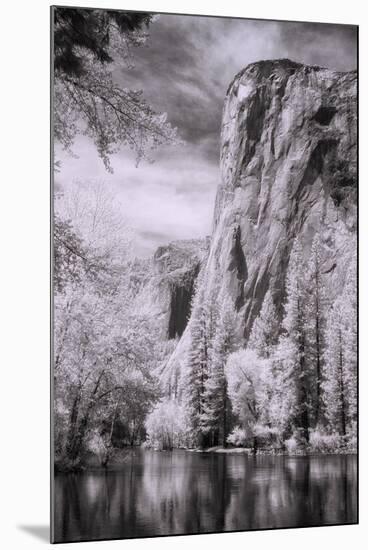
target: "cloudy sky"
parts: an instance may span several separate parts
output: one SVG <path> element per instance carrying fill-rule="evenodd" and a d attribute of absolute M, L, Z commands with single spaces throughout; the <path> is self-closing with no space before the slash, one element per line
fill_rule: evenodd
<path fill-rule="evenodd" d="M 167 112 L 168 119 L 177 129 L 185 145 L 161 149 L 155 153 L 153 164 L 142 163 L 136 169 L 134 155 L 126 148 L 112 158 L 113 175 L 107 173 L 91 142 L 85 137 L 77 139 L 74 149 L 77 159 L 57 151 L 57 156 L 62 162 L 62 167 L 55 180 L 60 184 L 75 179 L 87 179 L 103 180 L 118 198 L 122 214 L 135 231 L 137 256 L 148 256 L 160 245 L 176 239 L 201 237 L 210 234 L 215 194 L 219 179 L 219 143 L 222 106 L 227 87 L 236 73 L 250 63 L 261 59 L 286 58 L 310 64 L 316 64 L 341 71 L 356 69 L 356 27 L 345 26 L 167 15 L 161 15 L 149 28 L 149 37 L 145 46 L 134 49 L 135 68 L 128 70 L 123 63 L 115 78 L 125 86 L 143 90 L 145 98 L 156 111 Z"/>

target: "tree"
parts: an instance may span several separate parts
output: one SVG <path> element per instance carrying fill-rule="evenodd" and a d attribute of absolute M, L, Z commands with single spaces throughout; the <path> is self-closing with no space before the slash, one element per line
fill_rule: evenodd
<path fill-rule="evenodd" d="M 246 349 L 255 351 L 259 358 L 268 360 L 268 374 L 269 380 L 265 380 L 262 409 L 262 423 L 266 426 L 270 426 L 273 411 L 271 407 L 280 396 L 276 397 L 278 386 L 276 379 L 281 374 L 277 369 L 277 361 L 275 361 L 276 351 L 280 330 L 280 323 L 271 290 L 268 290 L 264 298 L 260 312 L 253 325 Z"/>
<path fill-rule="evenodd" d="M 351 436 L 356 437 L 357 404 L 357 313 L 356 290 L 356 256 L 354 252 L 348 271 L 342 295 L 338 298 L 331 309 L 326 325 L 326 347 L 324 359 L 324 371 L 323 396 L 325 407 L 325 412 L 330 430 L 336 430 L 340 435 L 345 437 L 350 431 Z"/>
<path fill-rule="evenodd" d="M 160 145 L 176 142 L 176 131 L 167 123 L 165 114 L 158 114 L 143 100 L 142 92 L 119 87 L 115 81 L 113 75 L 114 65 L 122 60 L 129 62 L 131 48 L 143 44 L 147 37 L 145 29 L 152 20 L 151 14 L 128 13 L 106 10 L 56 7 L 53 11 L 54 15 L 54 137 L 65 149 L 70 151 L 77 133 L 84 133 L 92 139 L 107 170 L 111 171 L 110 156 L 119 149 L 121 145 L 128 145 L 136 152 L 137 163 L 143 158 L 148 158 L 148 151 Z"/>
<path fill-rule="evenodd" d="M 119 270 L 131 254 L 134 238 L 134 234 L 122 215 L 122 206 L 117 196 L 107 187 L 103 181 L 93 179 L 84 181 L 75 179 L 63 184 L 62 191 L 56 194 L 54 206 L 57 220 L 68 220 L 76 234 L 80 235 L 85 249 L 85 255 L 89 254 L 100 258 L 107 263 L 119 264 Z"/>
<path fill-rule="evenodd" d="M 114 212 L 106 206 L 109 202 L 97 194 L 97 203 L 101 200 L 100 209 L 90 201 L 80 206 L 87 214 L 91 210 L 95 215 L 90 218 L 86 214 L 77 234 L 75 227 L 79 225 L 73 219 L 60 225 L 69 229 L 62 234 L 61 254 L 84 252 L 77 279 L 75 275 L 74 262 L 57 262 L 63 266 L 63 277 L 57 276 L 63 283 L 55 294 L 55 358 L 54 369 L 56 445 L 57 453 L 56 461 L 63 467 L 78 467 L 83 460 L 83 455 L 90 443 L 101 450 L 103 463 L 107 464 L 114 442 L 114 427 L 119 423 L 125 425 L 129 433 L 129 442 L 134 443 L 142 436 L 145 417 L 159 396 L 156 377 L 152 374 L 155 362 L 157 335 L 155 326 L 150 323 L 144 308 L 137 307 L 135 283 L 131 290 L 129 272 L 130 262 L 129 247 L 117 248 L 114 244 L 117 228 L 114 223 Z M 79 208 L 69 210 L 78 217 Z M 61 213 L 67 211 L 59 203 Z M 78 201 L 83 201 L 83 196 L 78 196 Z M 79 237 L 82 230 L 84 238 Z M 112 242 L 107 238 L 111 235 Z"/>
<path fill-rule="evenodd" d="M 68 288 L 66 292 L 56 296 L 55 339 L 58 344 L 58 358 L 55 362 L 55 404 L 56 416 L 60 416 L 59 425 L 65 428 L 57 437 L 60 441 L 61 461 L 72 466 L 80 463 L 91 430 L 98 431 L 108 424 L 112 428 L 117 419 L 127 427 L 131 444 L 140 437 L 145 417 L 159 395 L 156 379 L 152 373 L 156 354 L 155 349 L 157 337 L 152 330 L 146 317 L 136 310 L 124 285 L 114 287 L 109 276 L 105 281 L 103 272 L 97 280 L 85 278 L 77 288 Z M 67 337 L 61 337 L 67 329 Z"/>
<path fill-rule="evenodd" d="M 131 46 L 138 45 L 144 38 L 142 31 L 152 20 L 152 15 L 146 13 L 124 12 L 118 11 L 63 7 L 56 7 L 54 11 L 54 63 L 55 69 L 71 76 L 79 76 L 87 72 L 85 56 L 86 51 L 92 55 L 97 62 L 104 63 L 113 63 L 113 47 L 117 39 Z M 122 45 L 121 54 L 127 55 L 126 47 Z"/>
<path fill-rule="evenodd" d="M 344 326 L 345 346 L 345 358 L 347 365 L 347 396 L 349 408 L 349 413 L 348 413 L 350 429 L 356 433 L 357 411 L 357 395 L 358 383 L 357 370 L 358 348 L 358 336 L 357 331 L 358 327 L 357 318 L 358 309 L 357 298 L 357 254 L 356 249 L 354 249 L 348 270 L 343 294 L 344 306 Z"/>
<path fill-rule="evenodd" d="M 170 450 L 183 444 L 185 437 L 184 412 L 181 405 L 175 400 L 170 399 L 166 399 L 158 403 L 158 404 L 147 418 L 146 425 L 148 440 L 148 444 L 153 447 L 160 450 Z"/>
<path fill-rule="evenodd" d="M 218 312 L 216 327 L 210 354 L 210 367 L 207 380 L 205 384 L 203 410 L 201 417 L 201 423 L 203 431 L 211 434 L 212 443 L 217 442 L 223 446 L 226 446 L 227 437 L 229 429 L 230 411 L 230 402 L 227 393 L 227 383 L 224 369 L 229 354 L 234 350 L 235 342 L 234 338 L 235 328 L 235 313 L 234 306 L 230 298 L 224 292 L 219 297 L 217 305 Z"/>
<path fill-rule="evenodd" d="M 187 360 L 187 385 L 185 399 L 190 432 L 193 444 L 201 447 L 205 446 L 208 438 L 208 431 L 203 425 L 202 418 L 205 408 L 205 390 L 209 372 L 210 350 L 210 346 L 213 334 L 213 301 L 207 292 L 204 283 L 204 271 L 203 267 L 197 278 L 194 296 L 192 303 L 192 308 L 191 317 L 189 323 L 190 339 L 190 343 Z"/>
<path fill-rule="evenodd" d="M 316 233 L 312 245 L 306 276 L 306 348 L 305 352 L 306 358 L 306 363 L 312 375 L 311 380 L 313 396 L 312 397 L 312 411 L 314 424 L 318 425 L 321 420 L 322 398 L 322 393 L 321 388 L 322 380 L 324 337 L 326 298 L 324 284 L 322 279 L 321 258 L 321 239 L 319 233 Z"/>
<path fill-rule="evenodd" d="M 245 435 L 248 440 L 253 439 L 253 444 L 255 451 L 257 448 L 257 430 L 262 422 L 262 416 L 267 405 L 267 388 L 271 381 L 269 370 L 269 362 L 258 355 L 256 351 L 249 349 L 243 349 L 231 354 L 228 359 L 225 369 L 228 391 L 234 412 L 238 416 L 241 426 L 245 431 Z"/>
<path fill-rule="evenodd" d="M 278 342 L 274 349 L 270 362 L 269 399 L 267 409 L 267 420 L 277 433 L 279 441 L 284 441 L 293 431 L 294 412 L 297 406 L 297 397 L 295 379 L 296 374 L 295 369 L 295 356 L 297 356 L 297 352 L 295 344 L 287 335 L 281 334 Z"/>
<path fill-rule="evenodd" d="M 75 232 L 70 221 L 61 219 L 57 214 L 54 219 L 54 236 L 53 240 L 54 246 L 54 288 L 56 292 L 62 292 L 66 285 L 71 281 L 75 283 L 80 282 L 82 274 L 85 271 L 87 259 L 82 240 Z"/>
<path fill-rule="evenodd" d="M 347 432 L 348 412 L 347 394 L 346 365 L 344 359 L 344 346 L 342 329 L 343 321 L 343 306 L 342 302 L 338 300 L 332 308 L 328 319 L 326 331 L 326 344 L 324 382 L 323 386 L 324 392 L 325 411 L 329 426 L 333 431 L 335 428 L 340 435 L 345 436 Z"/>
<path fill-rule="evenodd" d="M 284 336 L 281 340 L 283 351 L 285 368 L 289 372 L 290 382 L 294 388 L 289 392 L 290 400 L 290 423 L 300 432 L 302 439 L 309 442 L 309 429 L 311 425 L 310 411 L 311 407 L 311 392 L 310 387 L 311 379 L 306 360 L 306 335 L 305 328 L 306 324 L 305 295 L 306 287 L 301 245 L 298 239 L 295 239 L 290 256 L 286 280 L 286 292 L 285 313 L 282 325 L 284 330 Z"/>
<path fill-rule="evenodd" d="M 256 351 L 261 356 L 267 358 L 272 354 L 273 347 L 277 344 L 280 329 L 279 328 L 280 323 L 274 302 L 271 290 L 268 290 L 264 298 L 260 312 L 253 325 L 248 342 L 247 347 Z"/>

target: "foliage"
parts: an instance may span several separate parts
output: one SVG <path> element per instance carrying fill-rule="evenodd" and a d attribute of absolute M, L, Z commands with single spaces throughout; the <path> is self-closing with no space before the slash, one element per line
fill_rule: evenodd
<path fill-rule="evenodd" d="M 267 291 L 258 317 L 255 319 L 249 339 L 248 343 L 248 347 L 254 350 L 263 357 L 268 357 L 272 352 L 273 347 L 277 344 L 279 332 L 279 320 L 271 292 Z"/>
<path fill-rule="evenodd" d="M 58 198 L 55 231 L 55 446 L 58 463 L 67 468 L 81 466 L 86 452 L 94 452 L 103 466 L 107 465 L 117 447 L 146 443 L 155 449 L 168 450 L 176 447 L 251 446 L 255 449 L 283 449 L 290 453 L 313 452 L 352 452 L 356 450 L 357 397 L 356 256 L 352 254 L 342 291 L 334 302 L 327 299 L 322 257 L 324 253 L 320 236 L 314 238 L 308 263 L 303 261 L 300 242 L 294 241 L 286 277 L 283 318 L 274 303 L 271 291 L 267 291 L 245 347 L 239 349 L 236 312 L 231 298 L 215 281 L 207 288 L 203 267 L 197 278 L 187 336 L 189 341 L 186 362 L 180 375 L 181 390 L 177 392 L 178 380 L 168 377 L 165 366 L 178 341 L 163 342 L 149 309 L 146 286 L 151 265 L 132 258 L 130 240 L 132 233 L 115 213 L 116 204 L 102 186 L 92 185 L 86 193 L 82 185 L 65 187 L 65 194 Z"/>
<path fill-rule="evenodd" d="M 54 373 L 55 383 L 55 437 L 57 460 L 63 467 L 77 467 L 83 460 L 83 454 L 93 440 L 96 447 L 98 441 L 108 451 L 112 448 L 114 428 L 118 420 L 127 427 L 130 444 L 136 443 L 142 435 L 145 417 L 159 396 L 159 392 L 153 370 L 155 363 L 157 334 L 155 325 L 149 323 L 144 311 L 135 307 L 135 296 L 129 285 L 130 256 L 128 246 L 118 250 L 109 241 L 110 230 L 109 221 L 114 219 L 114 212 L 107 208 L 99 209 L 96 203 L 94 210 L 102 215 L 96 217 L 94 224 L 83 227 L 83 236 L 75 237 L 78 223 L 69 221 L 61 226 L 69 229 L 63 233 L 65 249 L 69 250 L 77 244 L 83 249 L 84 259 L 78 267 L 78 278 L 75 274 L 74 263 L 59 262 L 55 267 L 55 280 L 63 283 L 55 285 L 55 318 L 54 322 L 55 346 Z M 108 461 L 110 452 L 106 452 L 104 463 Z M 96 198 L 97 203 L 102 199 L 98 194 Z"/>
<path fill-rule="evenodd" d="M 310 423 L 310 411 L 311 401 L 310 382 L 312 378 L 310 370 L 310 365 L 306 360 L 306 316 L 305 303 L 306 289 L 304 279 L 305 270 L 303 265 L 301 244 L 296 238 L 291 252 L 286 279 L 286 292 L 285 311 L 283 325 L 285 336 L 283 340 L 285 351 L 285 362 L 288 368 L 291 388 L 289 394 L 290 422 L 295 429 L 302 429 L 304 437 L 308 440 Z"/>
<path fill-rule="evenodd" d="M 82 241 L 73 230 L 72 226 L 70 221 L 62 219 L 56 215 L 54 221 L 54 236 L 53 240 L 54 246 L 54 285 L 56 291 L 61 292 L 65 287 L 69 281 L 76 283 L 80 282 L 83 273 L 85 272 L 87 259 L 83 246 Z"/>
<path fill-rule="evenodd" d="M 311 374 L 309 383 L 311 395 L 310 399 L 311 409 L 312 423 L 318 425 L 322 418 L 322 410 L 323 406 L 322 395 L 323 354 L 325 333 L 327 299 L 325 285 L 323 278 L 322 267 L 322 253 L 323 245 L 321 239 L 320 233 L 316 233 L 312 244 L 309 261 L 307 267 L 305 284 L 306 288 L 305 311 L 306 311 L 305 328 L 306 337 L 305 348 L 306 362 L 309 366 L 309 370 Z"/>
<path fill-rule="evenodd" d="M 140 13 L 93 9 L 58 7 L 54 11 L 54 45 L 55 57 L 54 61 L 55 69 L 69 75 L 79 76 L 88 72 L 85 57 L 86 52 L 93 56 L 94 61 L 107 64 L 113 62 L 114 50 L 117 49 L 123 56 L 128 55 L 130 47 L 141 44 L 145 37 L 144 30 L 152 20 L 152 16 L 147 13 Z"/>
<path fill-rule="evenodd" d="M 266 409 L 268 388 L 270 380 L 269 371 L 269 362 L 265 359 L 260 358 L 256 352 L 250 349 L 241 350 L 230 355 L 225 369 L 228 387 L 228 393 L 235 413 L 239 419 L 248 439 L 254 439 L 253 443 L 256 445 L 257 432 L 256 429 L 263 420 Z"/>
<path fill-rule="evenodd" d="M 203 446 L 206 434 L 201 421 L 204 410 L 204 400 L 205 384 L 208 377 L 209 365 L 209 343 L 211 339 L 211 325 L 212 317 L 210 309 L 211 307 L 211 302 L 205 294 L 205 290 L 203 284 L 203 278 L 204 270 L 199 273 L 196 283 L 196 287 L 192 305 L 192 312 L 189 326 L 190 334 L 190 346 L 188 354 L 187 390 L 185 395 L 187 413 L 193 445 Z"/>
<path fill-rule="evenodd" d="M 124 88 L 117 83 L 114 74 L 117 64 L 122 61 L 131 66 L 131 48 L 143 45 L 148 35 L 144 30 L 153 18 L 148 14 L 123 13 L 105 10 L 74 8 L 55 8 L 54 29 L 54 137 L 66 150 L 70 151 L 77 134 L 83 133 L 92 139 L 107 170 L 111 172 L 110 156 L 119 150 L 122 145 L 127 145 L 134 150 L 138 162 L 144 158 L 149 158 L 149 152 L 158 146 L 177 142 L 176 132 L 166 120 L 166 114 L 157 114 L 145 101 L 141 91 Z"/>
<path fill-rule="evenodd" d="M 167 399 L 160 402 L 151 413 L 146 420 L 147 439 L 147 445 L 159 450 L 171 450 L 175 447 L 181 446 L 185 440 L 185 433 L 184 412 L 179 403 L 171 399 Z"/>
<path fill-rule="evenodd" d="M 235 314 L 234 307 L 230 299 L 226 295 L 222 294 L 218 298 L 215 330 L 209 356 L 209 375 L 205 383 L 203 411 L 201 417 L 202 432 L 211 434 L 211 443 L 226 446 L 229 424 L 231 412 L 230 407 L 230 402 L 227 393 L 227 382 L 225 374 L 225 370 L 226 360 L 235 347 L 234 332 L 235 334 Z"/>
<path fill-rule="evenodd" d="M 209 291 L 203 283 L 203 269 L 198 276 L 192 307 L 192 312 L 189 325 L 190 335 L 190 346 L 187 361 L 187 370 L 185 398 L 186 411 L 189 424 L 188 428 L 192 446 L 199 447 L 212 446 L 216 444 L 221 444 L 225 446 L 230 427 L 231 407 L 227 392 L 227 384 L 224 370 L 227 358 L 235 346 L 235 314 L 234 305 L 228 295 L 224 292 L 218 293 L 218 287 L 216 281 Z"/>
<path fill-rule="evenodd" d="M 320 453 L 337 452 L 341 446 L 341 438 L 338 433 L 334 432 L 330 434 L 323 433 L 319 430 L 313 430 L 310 435 L 310 447 L 311 451 Z"/>
<path fill-rule="evenodd" d="M 225 370 L 229 395 L 236 418 L 239 424 L 228 440 L 234 444 L 250 445 L 252 438 L 254 447 L 284 447 L 290 452 L 307 451 L 325 452 L 356 448 L 357 378 L 357 349 L 356 254 L 352 255 L 342 294 L 332 304 L 328 301 L 325 285 L 322 257 L 323 243 L 318 233 L 313 241 L 309 260 L 307 264 L 303 262 L 300 243 L 295 241 L 292 249 L 286 279 L 286 292 L 283 318 L 280 332 L 278 316 L 270 294 L 266 294 L 260 313 L 256 319 L 246 348 L 233 353 L 229 356 Z"/>
<path fill-rule="evenodd" d="M 284 444 L 287 451 L 291 454 L 295 453 L 298 449 L 298 442 L 295 436 L 293 434 L 291 437 L 285 440 Z"/>
<path fill-rule="evenodd" d="M 231 445 L 238 447 L 243 447 L 246 445 L 247 439 L 247 435 L 245 429 L 238 426 L 236 426 L 228 436 L 227 438 L 227 442 Z"/>
<path fill-rule="evenodd" d="M 331 430 L 337 430 L 340 435 L 345 436 L 357 420 L 357 325 L 356 314 L 357 310 L 356 285 L 356 257 L 353 253 L 347 275 L 344 290 L 342 294 L 333 305 L 328 316 L 326 330 L 326 346 L 324 356 L 325 361 L 323 391 L 323 397 L 327 422 Z"/>

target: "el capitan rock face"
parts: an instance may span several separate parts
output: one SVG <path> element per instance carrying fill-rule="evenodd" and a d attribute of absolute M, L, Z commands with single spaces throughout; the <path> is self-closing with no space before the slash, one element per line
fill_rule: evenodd
<path fill-rule="evenodd" d="M 274 60 L 251 64 L 237 75 L 229 87 L 224 104 L 222 127 L 221 167 L 222 181 L 217 193 L 212 240 L 206 271 L 209 275 L 205 285 L 210 286 L 216 272 L 221 285 L 226 286 L 238 312 L 239 328 L 246 340 L 266 292 L 270 288 L 280 310 L 284 292 L 285 276 L 293 240 L 297 237 L 301 240 L 305 254 L 309 254 L 311 243 L 317 230 L 322 233 L 326 251 L 323 259 L 333 294 L 339 291 L 344 280 L 345 258 L 356 232 L 356 186 L 357 152 L 356 72 L 340 73 L 317 67 L 306 66 L 287 60 Z"/>
<path fill-rule="evenodd" d="M 260 310 L 267 291 L 271 292 L 282 322 L 285 282 L 291 249 L 295 238 L 300 239 L 305 261 L 308 260 L 314 236 L 319 233 L 322 238 L 321 254 L 323 283 L 332 303 L 342 290 L 352 251 L 356 248 L 357 140 L 356 72 L 340 73 L 317 67 L 310 67 L 287 60 L 274 60 L 251 64 L 238 74 L 230 85 L 225 100 L 222 123 L 221 172 L 222 180 L 217 192 L 210 249 L 202 255 L 204 295 L 223 292 L 230 296 L 237 312 L 237 337 L 240 345 L 246 344 L 254 321 Z M 183 387 L 190 343 L 190 319 L 164 370 L 163 379 L 168 387 Z"/>

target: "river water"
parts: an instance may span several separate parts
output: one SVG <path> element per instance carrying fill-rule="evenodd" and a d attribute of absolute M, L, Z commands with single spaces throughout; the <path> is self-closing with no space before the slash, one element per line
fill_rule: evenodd
<path fill-rule="evenodd" d="M 127 453 L 123 464 L 107 471 L 98 470 L 75 474 L 57 474 L 55 480 L 55 542 L 113 538 L 123 538 L 208 532 L 353 523 L 357 522 L 357 461 L 355 456 L 282 457 L 200 453 L 182 451 L 164 452 L 137 449 Z"/>

